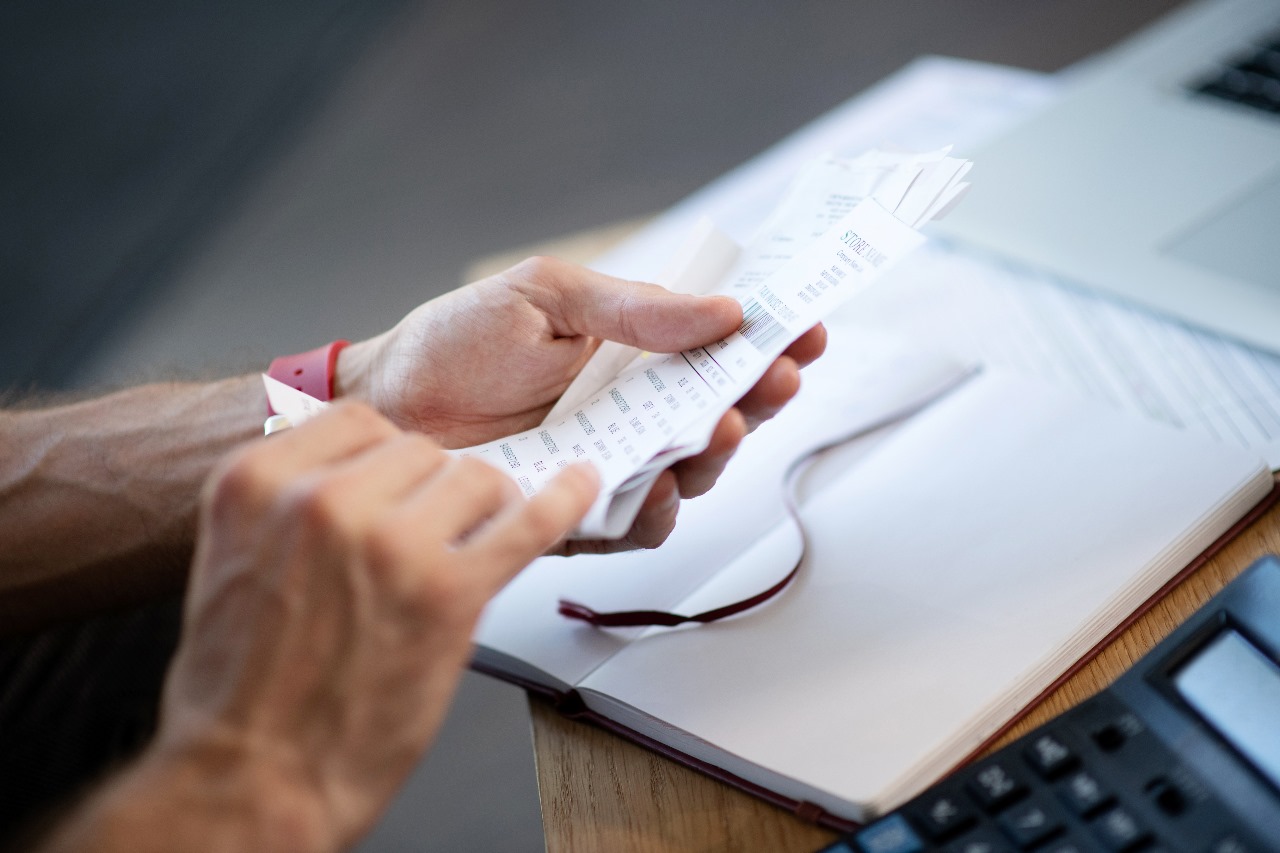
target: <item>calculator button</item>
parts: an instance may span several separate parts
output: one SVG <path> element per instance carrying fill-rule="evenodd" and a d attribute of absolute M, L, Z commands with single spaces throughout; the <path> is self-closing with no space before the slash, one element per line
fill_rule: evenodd
<path fill-rule="evenodd" d="M 1093 731 L 1092 738 L 1099 749 L 1107 753 L 1115 752 L 1122 748 L 1126 742 L 1144 731 L 1144 726 L 1138 718 L 1130 713 L 1125 713 L 1111 722 Z"/>
<path fill-rule="evenodd" d="M 1092 737 L 1098 748 L 1105 752 L 1115 752 L 1123 746 L 1127 738 L 1123 731 L 1117 725 L 1111 724 L 1102 727 L 1093 732 Z"/>
<path fill-rule="evenodd" d="M 1107 849 L 1119 853 L 1130 850 L 1149 838 L 1149 833 L 1133 814 L 1122 807 L 1115 807 L 1104 813 L 1095 820 L 1092 825 L 1094 832 Z"/>
<path fill-rule="evenodd" d="M 1110 792 L 1091 774 L 1085 771 L 1080 771 L 1070 776 L 1057 787 L 1058 794 L 1071 810 L 1080 816 L 1087 816 L 1109 803 L 1113 798 Z"/>
<path fill-rule="evenodd" d="M 1053 779 L 1076 764 L 1076 756 L 1061 740 L 1048 732 L 1035 737 L 1027 747 L 1025 753 L 1026 759 L 1037 772 L 1046 779 Z"/>
<path fill-rule="evenodd" d="M 1000 816 L 998 823 L 1007 835 L 1021 847 L 1029 848 L 1057 833 L 1062 827 L 1062 821 L 1054 808 L 1049 804 L 1033 800 L 1015 806 Z"/>
<path fill-rule="evenodd" d="M 891 814 L 857 833 L 856 838 L 858 844 L 865 853 L 919 853 L 924 850 L 924 843 L 901 814 Z"/>
<path fill-rule="evenodd" d="M 978 771 L 967 781 L 971 791 L 983 807 L 989 810 L 998 809 L 1013 802 L 1026 792 L 1026 785 L 1004 765 L 999 763 L 991 763 Z"/>
<path fill-rule="evenodd" d="M 1184 813 L 1191 807 L 1187 795 L 1176 784 L 1163 778 L 1157 778 L 1148 783 L 1144 788 L 1158 809 L 1167 815 L 1175 817 Z"/>
<path fill-rule="evenodd" d="M 973 807 L 962 797 L 956 794 L 941 793 L 932 796 L 926 795 L 912 809 L 916 823 L 933 841 L 944 841 L 974 822 L 976 815 Z"/>

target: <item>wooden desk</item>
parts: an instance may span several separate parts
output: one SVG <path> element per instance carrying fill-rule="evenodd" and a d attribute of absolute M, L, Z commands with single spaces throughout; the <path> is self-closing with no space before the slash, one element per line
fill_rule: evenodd
<path fill-rule="evenodd" d="M 529 701 L 547 853 L 602 851 L 613 853 L 682 853 L 696 851 L 813 851 L 837 836 L 783 811 L 596 728 L 562 718 L 538 700 Z M 1280 505 L 1274 506 L 1164 598 L 1085 667 L 1031 711 L 999 743 L 1012 740 L 1104 688 L 1254 560 L 1267 552 L 1280 552 Z M 470 279 L 501 269 L 531 254 L 551 254 L 581 262 L 602 252 L 631 232 L 637 223 L 627 224 L 487 259 L 469 269 Z"/>

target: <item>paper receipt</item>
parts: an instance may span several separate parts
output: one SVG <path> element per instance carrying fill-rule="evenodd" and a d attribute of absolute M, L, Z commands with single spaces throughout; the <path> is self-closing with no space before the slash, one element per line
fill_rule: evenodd
<path fill-rule="evenodd" d="M 743 320 L 738 330 L 722 340 L 675 354 L 636 353 L 628 365 L 588 394 L 578 382 L 540 427 L 452 453 L 480 459 L 509 475 L 528 497 L 534 495 L 563 467 L 577 461 L 590 461 L 600 473 L 601 494 L 574 535 L 581 538 L 617 538 L 626 533 L 656 476 L 674 462 L 704 450 L 718 421 L 794 340 L 875 280 L 925 240 L 914 228 L 948 210 L 967 188 L 968 161 L 951 158 L 946 149 L 920 154 L 874 151 L 852 160 L 822 159 L 803 172 L 785 202 L 733 264 L 726 263 L 723 235 L 702 242 L 716 261 L 703 267 L 730 270 L 715 287 L 701 282 L 697 290 L 732 294 L 742 304 Z M 301 394 L 264 376 L 272 406 L 297 425 L 326 404 L 296 400 Z M 600 357 L 619 364 L 619 350 L 615 345 Z M 600 365 L 587 364 L 600 376 Z"/>
<path fill-rule="evenodd" d="M 534 494 L 562 467 L 580 459 L 592 462 L 600 473 L 602 494 L 577 531 L 578 536 L 609 538 L 624 535 L 658 472 L 678 460 L 702 451 L 721 416 L 762 376 L 769 364 L 797 338 L 845 300 L 858 293 L 923 241 L 923 237 L 872 200 L 864 200 L 823 234 L 742 297 L 743 321 L 739 329 L 728 337 L 699 348 L 668 355 L 643 355 L 565 418 L 519 434 L 456 452 L 465 456 L 475 456 L 508 473 L 528 496 Z"/>

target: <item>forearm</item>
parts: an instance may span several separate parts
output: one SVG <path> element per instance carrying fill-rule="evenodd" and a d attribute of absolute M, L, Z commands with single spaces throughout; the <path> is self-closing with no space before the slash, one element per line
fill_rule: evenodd
<path fill-rule="evenodd" d="M 266 408 L 259 378 L 247 376 L 212 383 L 152 384 L 84 402 L 38 410 L 0 413 L 0 544 L 0 632 L 36 626 L 47 620 L 151 597 L 181 588 L 193 545 L 197 502 L 201 485 L 215 462 L 231 448 L 259 434 Z"/>

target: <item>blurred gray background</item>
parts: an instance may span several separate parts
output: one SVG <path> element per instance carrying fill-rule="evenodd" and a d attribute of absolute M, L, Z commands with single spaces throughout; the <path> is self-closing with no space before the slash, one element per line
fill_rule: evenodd
<path fill-rule="evenodd" d="M 0 388 L 14 393 L 105 388 L 146 379 L 260 369 L 275 355 L 380 332 L 416 304 L 457 285 L 471 260 L 517 246 L 656 212 L 922 53 L 939 53 L 1053 71 L 1105 46 L 1177 4 L 1171 0 L 689 0 L 681 2 L 326 0 L 304 2 L 9 0 L 0 5 Z M 543 848 L 526 713 L 518 690 L 471 675 L 442 737 L 364 849 L 537 851 Z"/>

